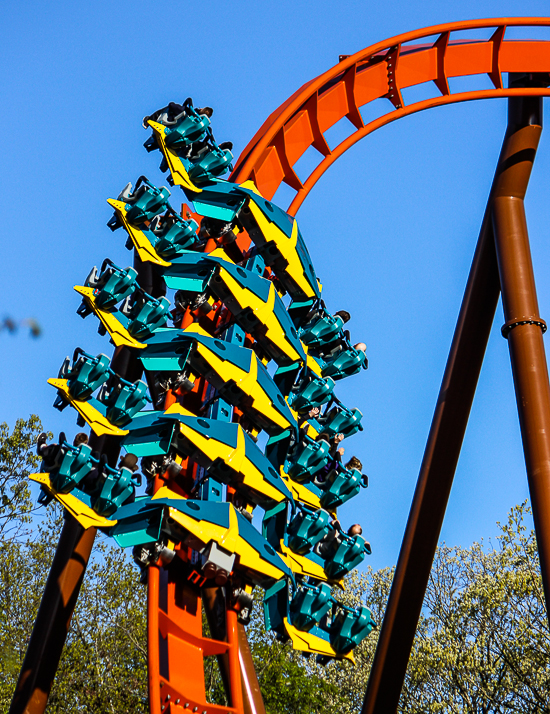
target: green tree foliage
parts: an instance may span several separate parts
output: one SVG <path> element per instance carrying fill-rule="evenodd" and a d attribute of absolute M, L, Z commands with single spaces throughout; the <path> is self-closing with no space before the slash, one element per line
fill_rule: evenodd
<path fill-rule="evenodd" d="M 399 708 L 401 714 L 546 714 L 550 714 L 550 634 L 545 609 L 535 538 L 523 521 L 528 510 L 525 505 L 513 508 L 493 547 L 475 543 L 468 549 L 441 546 L 437 552 Z M 84 582 L 47 710 L 51 714 L 73 711 L 91 714 L 130 712 L 140 714 L 147 713 L 145 588 L 139 585 L 137 571 L 125 553 L 99 535 Z M 11 433 L 5 424 L 0 425 L 0 712 L 7 712 L 62 526 L 62 512 L 52 506 L 37 513 L 26 476 L 38 467 L 33 445 L 42 428 L 36 416 L 17 422 Z M 324 714 L 328 712 L 359 713 L 377 640 L 377 629 L 355 651 L 356 666 L 334 662 L 322 668 L 264 632 L 260 592 L 248 634 L 268 714 Z M 366 603 L 381 624 L 393 574 L 390 569 L 367 572 L 351 574 L 338 597 L 351 607 Z M 220 676 L 211 657 L 206 669 L 206 685 L 212 701 L 224 702 Z"/>
<path fill-rule="evenodd" d="M 500 531 L 495 548 L 476 543 L 469 548 L 441 546 L 437 551 L 398 710 L 404 714 L 502 714 L 512 712 L 524 714 L 550 714 L 550 633 L 546 611 L 534 532 L 525 528 L 524 519 L 529 510 L 525 504 L 512 509 L 505 525 L 499 524 Z M 377 639 L 375 632 L 356 650 L 357 666 L 344 669 L 333 663 L 324 670 L 327 680 L 338 687 L 338 695 L 332 702 L 335 709 L 343 714 L 360 711 Z M 363 600 L 372 609 L 375 620 L 381 623 L 392 579 L 392 571 L 386 570 L 351 575 L 347 580 L 347 589 L 344 597 L 352 606 Z"/>
<path fill-rule="evenodd" d="M 131 712 L 141 714 L 148 712 L 147 700 L 145 587 L 139 585 L 136 569 L 125 553 L 100 535 L 85 577 L 47 709 L 48 714 L 65 714 L 70 711 L 92 714 Z M 51 504 L 42 518 L 29 523 L 33 505 L 26 475 L 36 469 L 38 460 L 33 454 L 36 438 L 42 429 L 39 419 L 33 416 L 27 421 L 19 420 L 10 435 L 7 425 L 0 426 L 0 470 L 2 487 L 8 496 L 0 507 L 0 523 L 9 524 L 0 534 L 0 713 L 8 710 L 56 547 L 63 520 L 62 512 Z"/>

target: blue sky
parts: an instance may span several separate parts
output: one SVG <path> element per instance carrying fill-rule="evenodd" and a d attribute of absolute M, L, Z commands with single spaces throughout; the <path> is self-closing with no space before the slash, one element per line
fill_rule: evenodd
<path fill-rule="evenodd" d="M 0 67 L 3 107 L 0 165 L 3 174 L 0 279 L 0 317 L 35 317 L 45 330 L 40 340 L 0 332 L 0 420 L 13 424 L 16 418 L 38 412 L 48 430 L 74 432 L 74 413 L 53 411 L 54 390 L 45 383 L 77 345 L 92 353 L 112 352 L 107 340 L 98 336 L 93 316 L 83 321 L 75 313 L 80 301 L 72 289 L 107 255 L 120 265 L 131 264 L 121 231 L 112 234 L 105 224 L 112 214 L 106 201 L 141 174 L 162 185 L 158 155 L 145 153 L 142 117 L 170 101 L 192 96 L 197 104 L 214 106 L 213 127 L 218 141 L 233 140 L 237 156 L 270 112 L 306 81 L 337 63 L 339 54 L 349 54 L 396 34 L 444 22 L 509 15 L 545 15 L 547 2 L 509 1 L 394 3 L 278 1 L 250 2 L 149 2 L 41 3 L 24 1 L 4 5 Z M 297 215 L 331 310 L 350 310 L 352 337 L 367 342 L 370 370 L 337 385 L 340 399 L 363 410 L 365 431 L 348 441 L 345 454 L 360 456 L 372 485 L 340 513 L 345 524 L 360 521 L 374 551 L 368 562 L 376 568 L 395 563 L 453 331 L 506 123 L 506 102 L 494 100 L 435 109 L 387 126 L 356 145 L 326 173 Z M 499 306 L 442 534 L 447 543 L 464 545 L 497 534 L 495 523 L 528 494 L 507 346 L 500 334 L 502 311 Z M 526 201 L 542 318 L 550 317 L 550 206 L 545 178 L 550 171 L 548 139 L 544 133 Z M 550 39 L 548 30 L 536 30 L 536 37 Z M 177 206 L 181 198 L 174 189 L 172 204 Z"/>

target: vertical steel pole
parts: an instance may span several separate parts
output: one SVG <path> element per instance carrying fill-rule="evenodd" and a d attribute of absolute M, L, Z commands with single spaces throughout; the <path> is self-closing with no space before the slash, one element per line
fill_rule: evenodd
<path fill-rule="evenodd" d="M 532 140 L 537 130 L 533 127 L 526 133 L 514 123 L 507 130 L 479 238 L 448 360 L 410 512 L 362 709 L 362 714 L 390 714 L 396 711 L 446 507 L 498 299 L 500 289 L 492 226 L 493 196 L 500 196 L 508 179 L 509 166 L 529 160 L 529 170 L 522 173 L 526 186 L 537 145 Z"/>
<path fill-rule="evenodd" d="M 524 198 L 542 128 L 542 98 L 518 98 L 509 99 L 509 125 L 512 136 L 509 159 L 502 171 L 502 179 L 493 200 L 493 226 L 502 293 L 505 322 L 502 332 L 508 340 L 533 514 L 546 601 L 547 612 L 550 612 L 550 389 L 545 351 L 542 336 L 547 327 L 540 318 L 525 215 Z"/>

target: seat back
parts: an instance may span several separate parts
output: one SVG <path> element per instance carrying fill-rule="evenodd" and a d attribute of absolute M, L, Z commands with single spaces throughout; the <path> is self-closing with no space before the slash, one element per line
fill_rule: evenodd
<path fill-rule="evenodd" d="M 304 508 L 290 521 L 287 527 L 288 540 L 287 538 L 288 547 L 294 552 L 300 555 L 308 553 L 324 536 L 331 517 L 327 511 L 320 509 L 314 512 Z"/>
<path fill-rule="evenodd" d="M 363 484 L 363 478 L 361 473 L 356 469 L 351 469 L 347 470 L 341 466 L 330 471 L 325 481 L 322 485 L 324 492 L 321 496 L 320 500 L 323 507 L 329 509 L 334 509 L 358 495 Z"/>
<path fill-rule="evenodd" d="M 314 407 L 319 407 L 330 400 L 335 385 L 334 381 L 330 378 L 325 379 L 312 375 L 308 382 L 307 380 L 303 386 L 299 388 L 289 401 L 290 404 L 295 411 L 302 412 L 308 411 Z"/>
<path fill-rule="evenodd" d="M 84 477 L 88 475 L 94 466 L 94 462 L 91 457 L 91 448 L 85 444 L 81 444 L 78 448 L 68 444 L 62 446 L 63 454 L 62 459 L 58 470 L 51 471 L 51 482 L 54 489 L 58 492 L 65 494 L 71 492 L 74 488 L 79 486 Z"/>
<path fill-rule="evenodd" d="M 321 583 L 316 587 L 305 584 L 300 587 L 292 599 L 290 605 L 291 624 L 298 629 L 304 631 L 308 631 L 317 623 L 327 615 L 333 603 L 330 586 L 325 583 Z"/>
<path fill-rule="evenodd" d="M 198 224 L 194 221 L 186 221 L 178 216 L 174 216 L 174 220 L 167 225 L 165 229 L 160 235 L 156 233 L 157 237 L 155 244 L 155 250 L 163 257 L 169 259 L 184 254 L 185 251 L 191 249 L 199 242 L 199 238 L 197 234 Z"/>
<path fill-rule="evenodd" d="M 342 533 L 337 541 L 335 539 L 335 551 L 333 556 L 325 561 L 324 569 L 328 578 L 332 580 L 339 580 L 363 561 L 366 554 L 366 544 L 364 539 L 358 535 L 353 537 Z"/>
<path fill-rule="evenodd" d="M 103 269 L 94 287 L 97 292 L 94 295 L 96 304 L 99 308 L 106 309 L 112 307 L 126 298 L 133 292 L 137 275 L 137 271 L 130 267 L 124 270 L 119 268 L 113 264 L 110 264 Z"/>
<path fill-rule="evenodd" d="M 148 400 L 146 395 L 147 389 L 146 383 L 140 380 L 132 384 L 120 379 L 121 384 L 120 389 L 112 389 L 105 402 L 108 408 L 106 415 L 108 420 L 113 424 L 120 427 L 131 421 L 132 417 L 136 414 L 144 407 Z"/>
<path fill-rule="evenodd" d="M 356 610 L 341 606 L 333 620 L 330 629 L 330 641 L 335 651 L 339 654 L 344 654 L 350 651 L 355 647 L 369 634 L 372 629 L 376 625 L 368 608 L 362 606 Z"/>
<path fill-rule="evenodd" d="M 194 142 L 203 140 L 206 136 L 207 130 L 210 125 L 210 119 L 205 115 L 191 114 L 193 115 L 182 115 L 176 126 L 167 128 L 165 132 L 164 138 L 166 146 L 175 151 L 183 149 L 187 147 Z"/>
<path fill-rule="evenodd" d="M 72 366 L 67 375 L 69 394 L 75 399 L 86 401 L 96 389 L 106 382 L 110 375 L 110 360 L 106 355 L 102 354 L 95 357 L 81 351 L 75 354 L 75 358 Z"/>
<path fill-rule="evenodd" d="M 289 468 L 288 473 L 293 480 L 303 483 L 312 479 L 315 474 L 328 464 L 330 448 L 328 442 L 323 440 L 316 442 L 306 437 L 306 442 L 304 446 L 300 451 L 297 457 Z"/>
<path fill-rule="evenodd" d="M 143 292 L 141 295 L 137 296 L 129 315 L 128 332 L 137 339 L 146 339 L 152 336 L 155 330 L 165 325 L 167 318 L 167 314 L 170 307 L 170 301 L 164 297 L 157 299 L 150 296 Z"/>

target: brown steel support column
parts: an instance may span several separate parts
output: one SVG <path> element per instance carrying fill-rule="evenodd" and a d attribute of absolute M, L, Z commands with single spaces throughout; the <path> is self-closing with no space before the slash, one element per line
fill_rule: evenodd
<path fill-rule="evenodd" d="M 531 164 L 536 147 L 531 144 L 515 123 L 508 127 L 492 187 L 450 352 L 410 512 L 362 709 L 363 714 L 390 714 L 396 711 L 446 507 L 499 295 L 499 280 L 492 229 L 492 197 L 500 194 L 507 179 L 507 170 L 510 165 L 526 160 L 523 153 L 527 150 Z"/>
<path fill-rule="evenodd" d="M 550 613 L 550 387 L 542 334 L 546 327 L 540 318 L 525 215 L 524 198 L 542 127 L 542 98 L 514 98 L 509 100 L 509 127 L 518 127 L 513 135 L 513 147 L 493 202 L 493 223 L 502 294 L 505 322 L 503 333 L 508 339 L 529 487 L 547 608 Z"/>
<path fill-rule="evenodd" d="M 68 631 L 96 533 L 95 527 L 85 530 L 73 517 L 68 515 L 63 527 L 44 593 L 10 709 L 8 714 L 41 714 L 45 709 L 58 664 Z"/>

